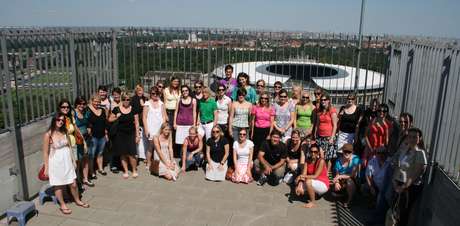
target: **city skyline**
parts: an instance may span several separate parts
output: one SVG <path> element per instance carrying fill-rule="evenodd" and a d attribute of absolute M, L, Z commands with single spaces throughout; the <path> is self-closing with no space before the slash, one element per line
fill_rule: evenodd
<path fill-rule="evenodd" d="M 7 1 L 3 0 L 0 12 L 0 26 L 138 26 L 211 27 L 300 31 L 347 33 L 358 33 L 361 0 L 345 1 L 336 0 L 314 1 L 300 1 L 288 0 L 281 2 L 256 0 L 247 2 L 239 0 L 233 1 L 213 1 L 209 0 L 189 1 L 180 0 L 168 1 L 127 0 L 71 1 L 43 0 L 44 1 L 28 0 Z M 367 0 L 366 5 L 364 28 L 364 34 L 415 35 L 419 36 L 460 38 L 460 30 L 456 24 L 460 19 L 460 15 L 456 13 L 460 7 L 460 2 L 452 0 L 409 0 L 401 2 L 394 0 L 389 0 L 384 2 Z"/>

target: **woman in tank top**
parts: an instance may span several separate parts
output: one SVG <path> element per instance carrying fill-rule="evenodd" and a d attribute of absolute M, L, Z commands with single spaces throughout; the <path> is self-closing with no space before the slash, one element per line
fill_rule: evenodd
<path fill-rule="evenodd" d="M 312 208 L 316 206 L 315 201 L 315 195 L 321 195 L 325 194 L 328 190 L 329 186 L 329 181 L 326 163 L 324 159 L 320 157 L 320 148 L 316 144 L 312 144 L 309 151 L 306 155 L 306 167 L 304 167 L 303 172 L 296 180 L 297 185 L 296 190 L 296 194 L 299 196 L 303 196 L 306 191 L 310 202 L 306 204 L 302 207 L 308 208 Z"/>
<path fill-rule="evenodd" d="M 311 134 L 313 125 L 312 124 L 312 118 L 314 107 L 310 99 L 310 96 L 308 91 L 303 91 L 301 97 L 300 101 L 297 104 L 295 108 L 296 113 L 295 116 L 295 121 L 294 128 L 300 130 L 302 134 L 301 133 L 302 137 L 304 137 L 310 134 Z"/>
<path fill-rule="evenodd" d="M 252 104 L 245 100 L 246 93 L 246 89 L 238 89 L 236 93 L 237 93 L 237 101 L 232 103 L 231 112 L 230 110 L 229 128 L 229 132 L 231 137 L 235 140 L 239 139 L 238 138 L 239 131 L 242 129 L 248 129 L 249 127 L 249 117 L 251 112 L 252 106 Z"/>
<path fill-rule="evenodd" d="M 152 162 L 153 147 L 153 137 L 159 134 L 161 123 L 166 122 L 167 116 L 163 102 L 160 99 L 160 94 L 159 88 L 155 86 L 150 88 L 150 99 L 145 103 L 143 111 L 143 118 L 142 120 L 144 124 L 144 131 L 145 135 L 149 141 L 149 146 L 146 155 L 146 166 L 148 170 Z"/>
<path fill-rule="evenodd" d="M 174 116 L 174 129 L 176 130 L 175 143 L 181 145 L 183 144 L 185 139 L 188 135 L 190 127 L 196 124 L 196 118 L 197 120 L 196 112 L 196 108 L 197 104 L 195 99 L 190 96 L 190 88 L 186 85 L 181 85 L 181 97 L 177 104 Z"/>
<path fill-rule="evenodd" d="M 357 135 L 359 131 L 358 126 L 362 118 L 360 110 L 356 104 L 356 96 L 353 94 L 349 94 L 347 97 L 347 104 L 340 109 L 338 116 L 339 119 L 338 124 L 338 131 L 337 146 L 337 150 L 340 150 L 343 145 L 347 143 L 354 144 L 354 140 Z"/>
<path fill-rule="evenodd" d="M 193 166 L 197 169 L 201 166 L 202 163 L 204 158 L 203 149 L 203 144 L 201 136 L 198 135 L 198 129 L 196 126 L 192 126 L 191 128 L 190 126 L 188 133 L 189 135 L 186 137 L 182 146 L 182 172 L 184 172 L 189 169 Z"/>
<path fill-rule="evenodd" d="M 231 106 L 232 102 L 231 98 L 225 95 L 226 93 L 226 86 L 222 84 L 218 86 L 216 99 L 217 105 L 217 115 L 218 119 L 217 120 L 217 124 L 221 127 L 224 132 L 226 138 L 229 139 L 228 123 L 229 121 L 229 113 Z"/>

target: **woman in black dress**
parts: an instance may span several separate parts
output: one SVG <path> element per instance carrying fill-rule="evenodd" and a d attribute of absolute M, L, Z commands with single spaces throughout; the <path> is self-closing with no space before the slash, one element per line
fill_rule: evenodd
<path fill-rule="evenodd" d="M 116 130 L 114 136 L 112 150 L 115 155 L 121 156 L 123 171 L 124 171 L 123 178 L 127 179 L 129 177 L 128 170 L 128 160 L 131 166 L 133 179 L 134 178 L 138 177 L 137 168 L 137 162 L 135 156 L 137 152 L 136 145 L 140 141 L 139 133 L 135 132 L 139 130 L 139 124 L 138 115 L 134 111 L 130 103 L 130 95 L 126 93 L 122 93 L 122 102 L 120 106 L 114 108 L 110 116 L 109 121 L 113 122 L 117 121 Z"/>

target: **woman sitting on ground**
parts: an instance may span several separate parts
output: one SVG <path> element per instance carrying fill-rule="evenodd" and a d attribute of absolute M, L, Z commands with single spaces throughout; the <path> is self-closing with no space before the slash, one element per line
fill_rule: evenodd
<path fill-rule="evenodd" d="M 243 129 L 239 131 L 238 140 L 234 142 L 233 147 L 233 159 L 235 170 L 232 176 L 232 181 L 236 183 L 249 183 L 253 181 L 252 173 L 251 172 L 253 164 L 252 161 L 253 150 L 254 146 L 253 142 L 247 139 L 248 131 L 247 129 Z"/>
<path fill-rule="evenodd" d="M 154 153 L 154 160 L 153 164 L 155 164 L 153 168 L 154 172 L 153 173 L 168 180 L 176 181 L 179 171 L 179 169 L 174 159 L 173 155 L 172 136 L 171 129 L 168 122 L 164 122 L 161 126 L 159 135 L 155 136 L 154 137 L 155 152 Z M 155 166 L 158 165 L 158 167 Z"/>
<path fill-rule="evenodd" d="M 353 154 L 353 145 L 347 143 L 342 146 L 342 155 L 337 160 L 334 168 L 335 176 L 333 180 L 334 186 L 334 192 L 339 192 L 346 189 L 348 195 L 347 200 L 344 204 L 345 207 L 348 207 L 351 201 L 356 190 L 356 180 L 358 173 L 359 169 L 360 161 L 359 157 Z"/>
<path fill-rule="evenodd" d="M 225 180 L 225 176 L 228 168 L 227 164 L 227 160 L 229 153 L 229 145 L 227 140 L 224 136 L 222 129 L 218 125 L 214 125 L 211 131 L 212 133 L 211 138 L 208 139 L 206 143 L 206 157 L 207 161 L 206 174 L 205 176 L 207 180 L 216 181 L 221 181 Z"/>
<path fill-rule="evenodd" d="M 287 172 L 284 178 L 284 182 L 288 184 L 292 183 L 297 176 L 302 173 L 302 168 L 305 162 L 305 156 L 303 151 L 306 145 L 302 145 L 301 140 L 301 134 L 300 130 L 296 129 L 294 130 L 293 130 L 291 134 L 291 138 L 286 142 L 287 150 L 288 148 L 287 155 Z"/>
<path fill-rule="evenodd" d="M 305 208 L 312 208 L 316 206 L 315 201 L 315 194 L 319 195 L 323 195 L 328 191 L 329 185 L 329 180 L 325 160 L 321 157 L 319 148 L 316 144 L 312 144 L 308 153 L 307 152 L 306 168 L 305 166 L 301 175 L 297 177 L 296 181 L 297 185 L 296 190 L 296 195 L 300 196 L 304 195 L 306 190 L 310 202 L 304 205 Z"/>
<path fill-rule="evenodd" d="M 203 149 L 203 144 L 201 136 L 198 135 L 198 130 L 196 126 L 191 126 L 188 131 L 189 135 L 186 137 L 182 146 L 182 172 L 184 172 L 190 168 L 194 166 L 197 170 L 201 165 L 202 163 L 204 158 Z"/>

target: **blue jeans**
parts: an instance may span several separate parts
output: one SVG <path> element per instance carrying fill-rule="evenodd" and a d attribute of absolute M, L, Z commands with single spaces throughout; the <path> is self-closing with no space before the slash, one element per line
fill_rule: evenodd
<path fill-rule="evenodd" d="M 105 137 L 99 138 L 92 137 L 91 140 L 91 145 L 89 149 L 89 158 L 92 159 L 93 159 L 98 156 L 101 156 L 103 153 L 106 142 L 106 141 Z"/>
<path fill-rule="evenodd" d="M 198 166 L 202 164 L 203 160 L 203 158 L 202 153 L 195 153 L 197 154 L 193 155 L 192 160 L 189 160 L 190 153 L 188 152 L 187 151 L 186 157 L 186 161 L 185 163 L 186 169 L 190 167 L 191 165 L 195 165 Z M 184 164 L 183 162 L 182 164 Z"/>

